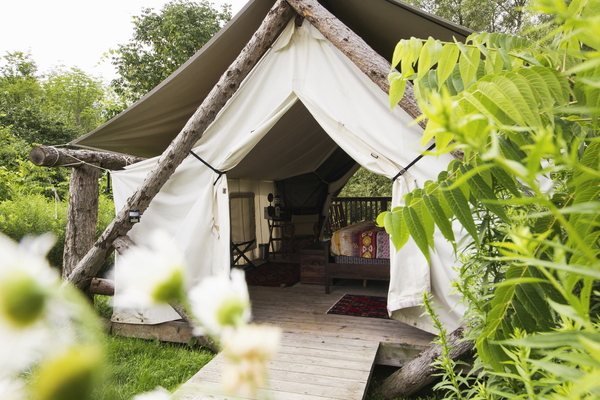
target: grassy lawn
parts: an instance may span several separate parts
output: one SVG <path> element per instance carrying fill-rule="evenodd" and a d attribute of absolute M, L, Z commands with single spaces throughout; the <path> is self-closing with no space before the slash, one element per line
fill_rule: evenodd
<path fill-rule="evenodd" d="M 112 400 L 129 399 L 137 394 L 153 390 L 156 386 L 161 386 L 170 391 L 174 390 L 189 379 L 213 358 L 214 354 L 208 350 L 199 347 L 138 339 L 125 338 L 116 336 L 106 336 L 108 381 L 95 395 L 95 400 Z M 96 310 L 103 317 L 110 317 L 112 310 L 106 296 L 96 296 Z"/>

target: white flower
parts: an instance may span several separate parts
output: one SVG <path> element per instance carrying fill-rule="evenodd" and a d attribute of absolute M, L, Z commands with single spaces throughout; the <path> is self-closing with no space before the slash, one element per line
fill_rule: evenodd
<path fill-rule="evenodd" d="M 235 329 L 229 328 L 224 331 L 223 336 L 224 355 L 231 362 L 224 365 L 223 376 L 224 389 L 230 394 L 242 397 L 252 397 L 256 395 L 258 389 L 266 387 L 267 379 L 267 364 L 275 355 L 278 349 L 281 338 L 281 330 L 276 327 L 252 325 L 246 325 Z"/>
<path fill-rule="evenodd" d="M 117 276 L 117 292 L 114 299 L 114 305 L 122 307 L 141 308 L 153 305 L 166 303 L 180 299 L 183 295 L 183 288 L 186 264 L 182 252 L 178 249 L 170 236 L 162 231 L 156 231 L 151 233 L 149 242 L 147 246 L 136 246 L 129 249 L 118 259 Z"/>
<path fill-rule="evenodd" d="M 18 379 L 4 379 L 0 378 L 0 399 L 5 400 L 25 400 L 26 396 L 24 388 L 24 382 Z"/>
<path fill-rule="evenodd" d="M 170 399 L 171 396 L 169 392 L 165 389 L 161 387 L 157 387 L 154 391 L 145 393 L 136 396 L 131 400 L 166 400 Z"/>
<path fill-rule="evenodd" d="M 26 238 L 19 244 L 0 234 L 0 379 L 17 374 L 33 362 L 39 359 L 44 351 L 49 339 L 50 331 L 43 319 L 47 316 L 51 297 L 58 291 L 59 279 L 57 271 L 51 269 L 46 260 L 45 256 L 54 243 L 54 238 L 48 234 L 35 239 L 31 238 Z"/>
<path fill-rule="evenodd" d="M 225 326 L 235 326 L 249 321 L 251 317 L 250 303 L 247 285 L 245 281 L 245 276 L 243 271 L 238 269 L 231 270 L 231 280 L 225 275 L 207 277 L 190 291 L 189 296 L 192 311 L 204 329 L 205 329 L 212 335 L 219 335 Z"/>

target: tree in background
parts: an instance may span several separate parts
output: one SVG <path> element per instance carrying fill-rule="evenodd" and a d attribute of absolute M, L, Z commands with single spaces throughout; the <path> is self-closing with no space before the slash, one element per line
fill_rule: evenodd
<path fill-rule="evenodd" d="M 51 114 L 55 115 L 68 126 L 80 129 L 84 132 L 88 132 L 98 126 L 102 119 L 102 111 L 101 102 L 106 93 L 101 80 L 90 76 L 77 67 L 73 67 L 67 70 L 63 68 L 54 69 L 48 75 L 43 85 L 46 106 Z"/>
<path fill-rule="evenodd" d="M 221 11 L 215 10 L 210 2 L 205 0 L 198 3 L 187 0 L 173 0 L 167 3 L 158 14 L 151 8 L 143 9 L 141 15 L 134 17 L 134 36 L 127 44 L 119 45 L 116 51 L 111 50 L 112 56 L 112 62 L 117 68 L 119 76 L 111 84 L 117 93 L 135 101 L 143 96 L 164 80 L 192 56 L 218 32 L 221 28 L 231 17 L 231 5 L 224 5 Z"/>
<path fill-rule="evenodd" d="M 527 10 L 530 0 L 406 0 L 410 3 L 431 13 L 458 24 L 479 32 L 480 31 L 517 34 L 521 34 L 527 29 L 537 25 L 541 17 Z"/>
<path fill-rule="evenodd" d="M 386 177 L 373 173 L 362 167 L 350 178 L 350 179 L 339 194 L 340 197 L 388 197 L 392 196 L 392 190 L 393 182 Z"/>

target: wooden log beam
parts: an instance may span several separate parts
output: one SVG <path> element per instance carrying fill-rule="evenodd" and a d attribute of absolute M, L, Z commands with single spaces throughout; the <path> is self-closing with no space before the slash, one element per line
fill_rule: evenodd
<path fill-rule="evenodd" d="M 416 357 L 407 363 L 399 370 L 395 372 L 383 381 L 375 391 L 386 399 L 403 398 L 413 395 L 422 389 L 430 385 L 439 377 L 434 375 L 440 372 L 438 369 L 431 367 L 432 363 L 442 355 L 442 349 L 439 344 L 435 344 L 422 352 Z M 463 341 L 464 331 L 462 327 L 460 327 L 448 335 L 449 346 L 454 349 L 450 352 L 450 357 L 454 360 L 462 360 L 470 358 L 474 351 L 474 343 L 467 341 Z"/>
<path fill-rule="evenodd" d="M 88 292 L 93 295 L 95 294 L 102 295 L 110 296 L 114 296 L 115 286 L 114 281 L 106 279 L 98 278 L 93 278 L 91 281 Z"/>
<path fill-rule="evenodd" d="M 390 88 L 388 80 L 388 75 L 391 69 L 391 64 L 369 46 L 366 42 L 326 9 L 316 0 L 287 0 L 297 13 L 306 19 L 336 47 L 343 53 L 364 73 L 388 95 Z M 416 102 L 411 82 L 408 82 L 404 96 L 399 103 L 400 107 L 406 111 L 412 118 L 416 118 L 422 113 Z M 425 129 L 426 121 L 422 121 L 418 124 Z"/>
<path fill-rule="evenodd" d="M 95 240 L 98 216 L 99 192 L 99 169 L 89 165 L 83 165 L 72 168 L 69 187 L 69 203 L 67 214 L 67 221 L 65 233 L 65 241 L 63 251 L 63 257 L 62 278 L 67 279 L 77 265 L 83 258 L 92 246 Z"/>
<path fill-rule="evenodd" d="M 128 199 L 127 203 L 75 269 L 65 284 L 70 283 L 81 289 L 87 288 L 92 277 L 96 275 L 104 260 L 109 256 L 113 249 L 113 241 L 119 236 L 125 236 L 132 226 L 128 219 L 128 210 L 138 210 L 142 213 L 146 210 L 152 200 L 175 170 L 188 155 L 192 147 L 202 136 L 207 127 L 212 123 L 218 113 L 237 90 L 243 80 L 271 46 L 285 27 L 287 23 L 294 15 L 293 9 L 283 0 L 277 0 L 258 29 L 239 55 L 226 71 L 182 130 L 165 151 L 159 159 L 157 166 L 153 169 L 133 195 Z"/>
<path fill-rule="evenodd" d="M 38 166 L 53 167 L 74 167 L 86 164 L 92 164 L 100 167 L 104 169 L 119 169 L 131 164 L 144 160 L 142 158 L 111 153 L 86 150 L 76 150 L 39 145 L 33 147 L 30 152 L 29 158 L 31 162 Z"/>

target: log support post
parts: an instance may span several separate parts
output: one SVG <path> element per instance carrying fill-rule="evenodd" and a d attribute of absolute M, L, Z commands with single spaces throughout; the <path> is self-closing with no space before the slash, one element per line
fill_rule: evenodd
<path fill-rule="evenodd" d="M 415 394 L 422 389 L 432 384 L 438 377 L 439 370 L 430 366 L 431 364 L 442 355 L 442 347 L 438 344 L 434 344 L 407 363 L 400 369 L 385 379 L 375 391 L 386 399 L 403 398 L 411 396 Z M 465 360 L 470 358 L 474 353 L 474 343 L 463 340 L 464 332 L 464 328 L 460 327 L 448 335 L 449 346 L 454 349 L 450 352 L 450 358 L 454 360 Z"/>
<path fill-rule="evenodd" d="M 63 279 L 67 279 L 77 265 L 93 245 L 95 238 L 98 216 L 99 190 L 99 169 L 93 166 L 84 164 L 84 165 L 73 167 L 70 180 L 66 231 L 63 256 L 63 262 L 62 275 Z"/>

